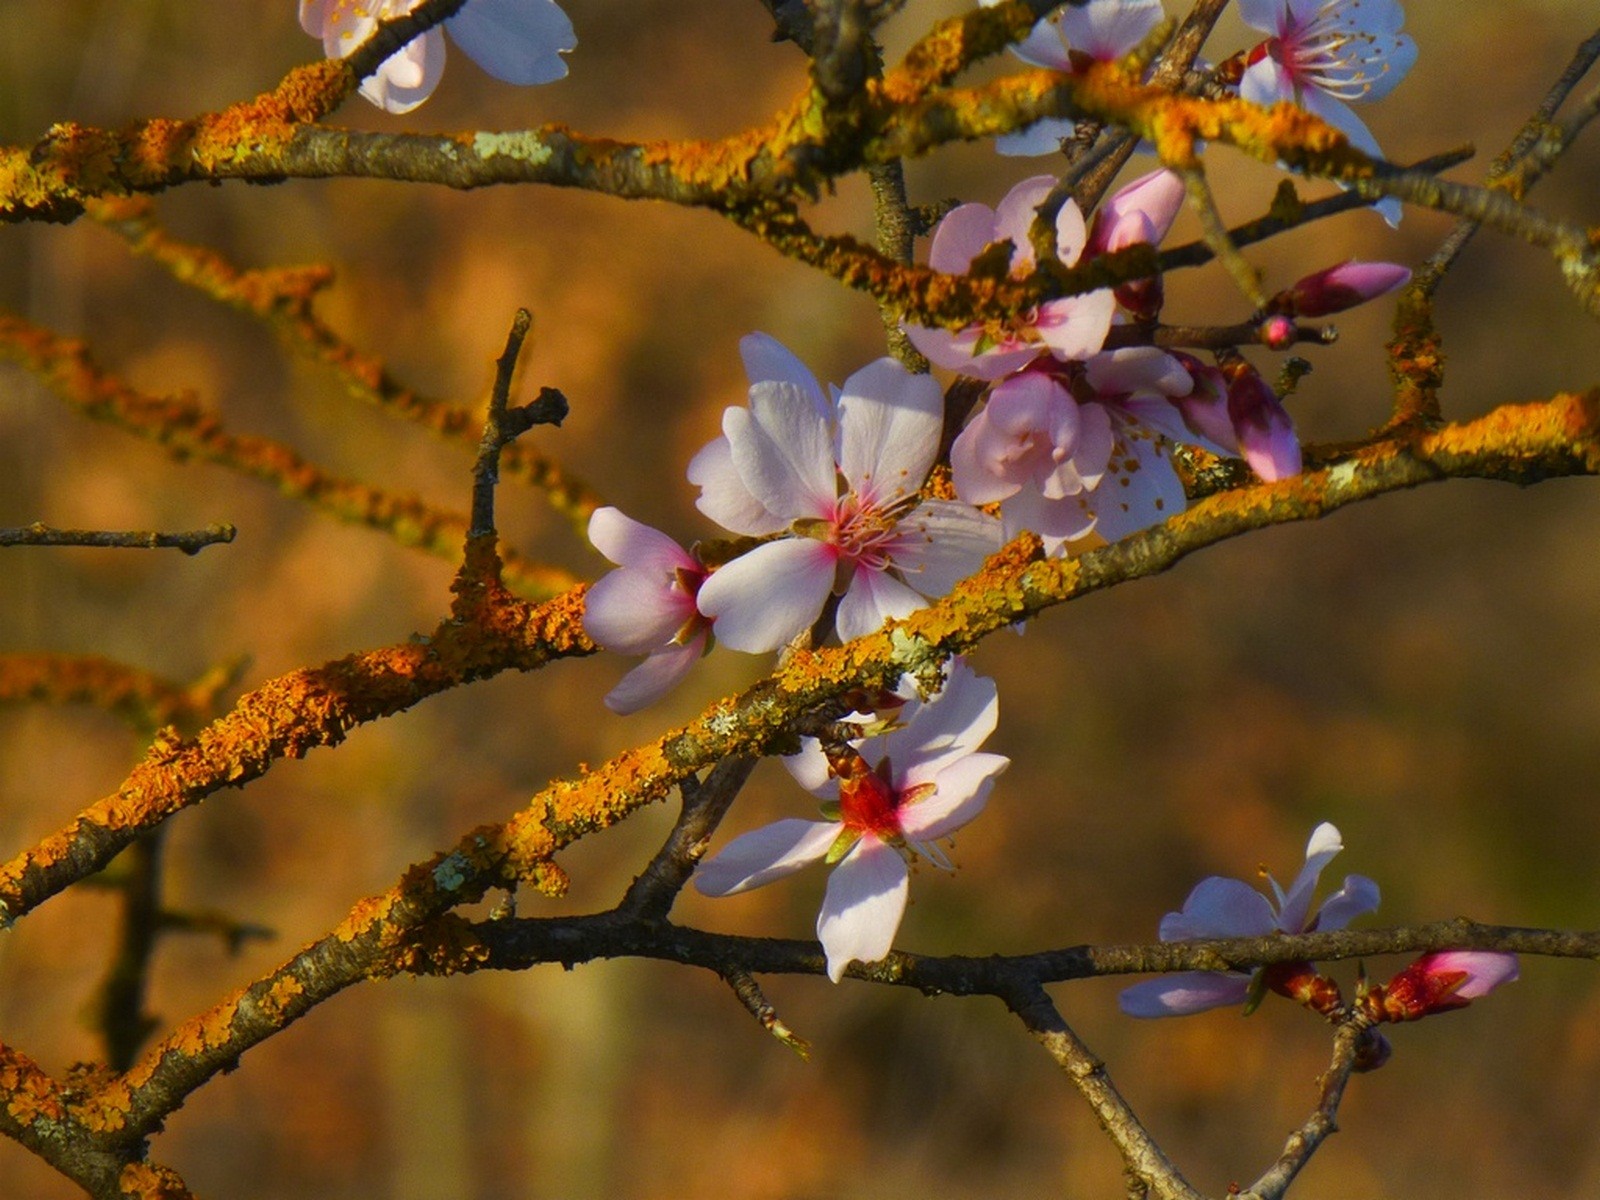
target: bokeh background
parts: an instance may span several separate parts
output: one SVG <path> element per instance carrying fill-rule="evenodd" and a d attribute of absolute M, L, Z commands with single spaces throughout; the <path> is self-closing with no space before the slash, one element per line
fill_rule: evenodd
<path fill-rule="evenodd" d="M 1335 866 L 1379 879 L 1390 922 L 1450 917 L 1589 928 L 1600 922 L 1597 702 L 1600 698 L 1600 486 L 1580 479 L 1526 489 L 1453 482 L 1215 547 L 1160 577 L 1090 597 L 981 647 L 976 665 L 999 679 L 1004 717 L 991 746 L 1014 758 L 985 818 L 961 835 L 956 875 L 920 871 L 899 944 L 927 952 L 1013 952 L 1085 942 L 1145 940 L 1202 875 L 1293 874 L 1312 826 L 1333 819 L 1349 847 Z M 665 964 L 620 962 L 509 975 L 371 984 L 344 994 L 250 1055 L 173 1117 L 154 1149 L 204 1197 L 534 1198 L 1096 1196 L 1121 1194 L 1120 1164 L 1068 1083 L 998 1005 L 806 979 L 769 980 L 768 995 L 815 1050 L 806 1064 L 761 1032 L 714 978 Z M 323 314 L 418 389 L 478 404 L 516 305 L 537 313 L 527 383 L 560 386 L 574 404 L 566 426 L 530 435 L 613 503 L 688 540 L 707 533 L 682 469 L 743 391 L 736 339 L 765 329 L 834 381 L 883 351 L 875 309 L 705 214 L 548 189 L 471 192 L 339 181 L 183 189 L 159 200 L 168 228 L 253 266 L 330 262 L 341 272 Z M 430 628 L 445 609 L 451 566 L 326 519 L 218 467 L 175 464 L 150 445 L 70 413 L 20 371 L 0 366 L 0 524 L 184 528 L 228 519 L 240 538 L 202 554 L 10 549 L 0 564 L 0 649 L 103 653 L 181 681 L 245 654 L 244 685 Z M 231 958 L 214 939 L 173 937 L 159 949 L 150 1004 L 169 1026 L 258 975 L 466 828 L 508 815 L 547 780 L 644 740 L 760 674 L 761 660 L 720 652 L 655 710 L 618 720 L 598 702 L 626 665 L 606 655 L 447 694 L 183 815 L 168 841 L 169 901 L 271 925 L 278 937 Z M 1600 982 L 1587 964 L 1532 961 L 1522 982 L 1463 1012 L 1396 1031 L 1394 1061 L 1352 1087 L 1333 1138 L 1294 1189 L 1300 1198 L 1600 1195 Z M 89 222 L 0 230 L 0 304 L 91 343 L 101 362 L 152 393 L 192 389 L 236 431 L 278 437 L 332 469 L 464 509 L 468 458 L 348 399 L 328 373 L 285 356 L 261 326 L 192 294 Z M 623 137 L 717 136 L 755 122 L 795 93 L 804 65 L 753 0 L 568 0 L 580 40 L 568 81 L 529 91 L 498 85 L 457 53 L 433 102 L 402 119 L 353 103 L 337 120 L 368 128 L 515 128 L 552 120 Z M 189 114 L 255 93 L 316 53 L 288 1 L 12 0 L 0 7 L 0 140 L 31 143 L 53 123 Z M 1285 1004 L 1143 1024 L 1116 1012 L 1117 980 L 1056 988 L 1058 1001 L 1190 1180 L 1213 1195 L 1257 1175 L 1310 1106 L 1329 1040 L 1318 1022 Z M 1363 112 L 1394 159 L 1475 142 L 1474 180 L 1534 106 L 1595 20 L 1587 0 L 1458 4 L 1408 4 L 1420 62 L 1390 99 Z M 1491 234 L 1475 243 L 1440 294 L 1450 417 L 1597 382 L 1597 339 L 1543 254 Z M 79 887 L 0 937 L 0 1035 L 58 1072 L 101 1052 L 83 1015 L 109 953 L 114 899 Z M 84 709 L 0 711 L 0 854 L 11 855 L 117 785 L 140 748 L 111 718 Z M 1309 440 L 1356 437 L 1386 413 L 1385 307 L 1349 314 L 1292 404 Z M 1274 286 L 1350 255 L 1420 262 L 1449 222 L 1412 212 L 1397 233 L 1357 212 L 1251 252 Z M 663 806 L 573 850 L 571 896 L 524 912 L 608 907 L 656 846 L 672 815 Z M 677 917 L 721 930 L 805 936 L 825 882 L 820 871 L 731 901 L 684 896 Z M 994 199 L 1041 164 L 1002 159 L 985 145 L 949 149 L 909 167 L 913 199 Z M 510 484 L 500 495 L 506 536 L 530 554 L 593 577 L 605 565 L 540 498 Z M 1591 136 L 1535 194 L 1539 206 L 1592 222 L 1600 161 Z M 1219 270 L 1172 279 L 1168 313 L 1197 321 L 1238 319 L 1244 307 Z M 768 763 L 727 821 L 729 833 L 808 810 L 810 802 Z M 1207 159 L 1234 220 L 1257 214 L 1275 175 L 1219 147 Z M 76 1191 L 8 1142 L 0 1145 L 0 1195 L 54 1199 Z M 822 205 L 821 224 L 866 233 L 865 186 L 850 180 Z M 912 0 L 890 30 L 891 49 L 962 4 Z M 1230 17 L 1207 50 L 1219 59 L 1251 36 Z"/>

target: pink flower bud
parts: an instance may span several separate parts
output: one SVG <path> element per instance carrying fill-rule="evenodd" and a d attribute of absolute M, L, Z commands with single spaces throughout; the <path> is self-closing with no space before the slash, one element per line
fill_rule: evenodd
<path fill-rule="evenodd" d="M 1464 1007 L 1501 984 L 1518 979 L 1519 970 L 1516 956 L 1507 952 L 1447 951 L 1426 954 L 1411 964 L 1382 988 L 1373 990 L 1384 1020 L 1398 1021 L 1419 1019 L 1430 1014 Z"/>
<path fill-rule="evenodd" d="M 1280 314 L 1267 317 L 1259 326 L 1259 336 L 1264 344 L 1273 350 L 1285 350 L 1294 344 L 1296 334 L 1294 322 L 1289 318 Z"/>
<path fill-rule="evenodd" d="M 1411 270 L 1397 264 L 1351 260 L 1305 277 L 1292 286 L 1288 292 L 1290 306 L 1295 313 L 1304 317 L 1318 317 L 1345 310 L 1399 288 L 1411 279 Z"/>
<path fill-rule="evenodd" d="M 1229 376 L 1228 413 L 1234 427 L 1241 454 L 1261 479 L 1270 482 L 1299 474 L 1302 468 L 1301 450 L 1293 424 L 1277 395 L 1254 368 L 1241 360 L 1231 370 L 1224 366 L 1224 373 Z"/>

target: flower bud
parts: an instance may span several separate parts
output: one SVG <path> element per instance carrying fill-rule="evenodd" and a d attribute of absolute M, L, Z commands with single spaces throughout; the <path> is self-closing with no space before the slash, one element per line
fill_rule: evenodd
<path fill-rule="evenodd" d="M 1350 260 L 1307 276 L 1295 283 L 1288 291 L 1289 308 L 1301 317 L 1319 317 L 1348 309 L 1399 288 L 1411 279 L 1411 270 L 1398 264 Z"/>
<path fill-rule="evenodd" d="M 1516 956 L 1507 952 L 1447 951 L 1427 954 L 1412 963 L 1381 989 L 1374 989 L 1374 998 L 1381 1010 L 1382 1019 L 1394 1021 L 1415 1020 L 1431 1014 L 1464 1007 L 1501 984 L 1518 979 L 1519 970 Z"/>
<path fill-rule="evenodd" d="M 1301 450 L 1293 424 L 1276 393 L 1254 368 L 1241 359 L 1222 368 L 1228 377 L 1228 410 L 1242 455 L 1261 479 L 1270 482 L 1299 474 L 1302 468 Z"/>

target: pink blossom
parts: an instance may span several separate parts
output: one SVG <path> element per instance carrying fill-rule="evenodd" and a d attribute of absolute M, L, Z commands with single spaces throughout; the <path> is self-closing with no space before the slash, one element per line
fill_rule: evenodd
<path fill-rule="evenodd" d="M 1444 951 L 1423 955 L 1385 985 L 1372 993 L 1384 1018 L 1390 1020 L 1412 1020 L 1436 1013 L 1461 1008 L 1504 983 L 1516 980 L 1520 976 L 1517 955 L 1501 952 L 1473 951 Z"/>
<path fill-rule="evenodd" d="M 1184 184 L 1173 171 L 1160 170 L 1141 177 L 1120 189 L 1096 210 L 1088 235 L 1088 252 L 1095 255 L 1120 250 L 1139 243 L 1157 245 L 1165 238 L 1182 207 L 1185 197 Z M 1113 289 L 1116 300 L 1136 321 L 1153 322 L 1159 315 L 1164 299 L 1164 285 L 1161 275 L 1126 282 Z"/>
<path fill-rule="evenodd" d="M 831 594 L 840 596 L 835 628 L 848 641 L 917 610 L 978 568 L 1000 544 L 998 523 L 965 503 L 917 498 L 937 452 L 943 419 L 942 391 L 931 377 L 911 374 L 888 357 L 850 375 L 835 401 L 826 399 L 811 373 L 771 338 L 746 339 L 746 361 L 754 379 L 747 407 L 724 412 L 724 436 L 701 451 L 690 465 L 690 477 L 703 488 L 699 507 L 736 532 L 758 536 L 789 534 L 763 543 L 714 572 L 698 592 L 699 612 L 715 620 L 718 639 L 734 649 L 757 652 L 779 648 L 815 622 Z"/>
<path fill-rule="evenodd" d="M 468 0 L 457 13 L 390 56 L 359 88 L 363 98 L 393 114 L 411 111 L 429 98 L 443 73 L 446 52 L 443 30 L 484 70 L 502 81 L 522 85 L 545 84 L 565 76 L 568 70 L 561 56 L 577 47 L 572 24 L 554 0 Z M 327 57 L 344 58 L 371 35 L 379 22 L 412 12 L 422 0 L 299 0 L 300 23 L 306 32 L 322 40 Z"/>
<path fill-rule="evenodd" d="M 1295 315 L 1313 318 L 1340 312 L 1385 294 L 1405 285 L 1411 279 L 1411 270 L 1394 263 L 1350 260 L 1299 279 L 1289 291 L 1288 301 Z"/>
<path fill-rule="evenodd" d="M 1265 105 L 1287 100 L 1300 105 L 1344 133 L 1353 146 L 1372 157 L 1383 157 L 1375 137 L 1345 101 L 1375 100 L 1388 94 L 1416 62 L 1416 43 L 1400 30 L 1404 17 L 1398 0 L 1240 0 L 1240 14 L 1248 25 L 1271 35 L 1251 52 L 1239 86 L 1241 97 Z M 1390 197 L 1375 206 L 1391 226 L 1399 224 L 1400 203 Z"/>
<path fill-rule="evenodd" d="M 908 899 L 908 861 L 920 856 L 947 870 L 951 863 L 936 843 L 974 819 L 982 811 L 995 779 L 1009 764 L 1008 758 L 978 750 L 996 726 L 998 707 L 995 684 L 956 662 L 944 689 L 928 702 L 909 701 L 902 713 L 903 724 L 886 734 L 824 753 L 811 738 L 802 753 L 785 762 L 802 785 L 830 802 L 823 807 L 827 822 L 787 819 L 740 836 L 700 866 L 693 880 L 699 892 L 718 898 L 759 887 L 820 861 L 834 865 L 816 926 L 826 957 L 829 978 L 838 983 L 851 961 L 876 962 L 889 953 Z"/>
<path fill-rule="evenodd" d="M 1193 889 L 1180 912 L 1168 913 L 1159 924 L 1161 941 L 1265 936 L 1277 932 L 1290 934 L 1343 929 L 1355 917 L 1375 910 L 1379 902 L 1378 886 L 1365 876 L 1347 875 L 1340 890 L 1315 907 L 1313 898 L 1321 872 L 1343 848 L 1338 829 L 1326 822 L 1315 828 L 1307 845 L 1305 864 L 1287 891 L 1268 875 L 1272 899 L 1238 879 L 1208 877 Z M 1136 1017 L 1186 1015 L 1211 1008 L 1244 1003 L 1252 992 L 1252 976 L 1242 972 L 1187 972 L 1144 982 L 1123 990 L 1119 1001 L 1123 1012 Z"/>
<path fill-rule="evenodd" d="M 606 706 L 619 713 L 632 713 L 654 702 L 676 685 L 709 647 L 710 622 L 697 610 L 695 598 L 707 573 L 703 566 L 672 539 L 608 506 L 594 511 L 587 530 L 592 544 L 619 567 L 596 582 L 588 592 L 584 617 L 585 632 L 606 650 L 649 656 L 605 697 Z"/>
<path fill-rule="evenodd" d="M 1116 301 L 1109 289 L 1047 302 L 1006 326 L 974 325 L 957 332 L 908 324 L 905 330 L 917 348 L 935 364 L 982 379 L 1001 379 L 1046 351 L 1062 360 L 1083 359 L 1101 348 L 1109 329 Z M 1051 176 L 1035 176 L 1016 185 L 994 210 L 980 203 L 963 204 L 951 212 L 935 228 L 928 261 L 935 271 L 963 275 L 977 256 L 994 243 L 1010 241 L 1010 277 L 1023 278 L 1033 271 L 1035 260 L 1029 232 L 1037 211 L 1057 183 Z M 1075 265 L 1086 246 L 1087 232 L 1082 213 L 1070 198 L 1062 206 L 1055 221 L 1058 259 L 1067 266 Z"/>
<path fill-rule="evenodd" d="M 1011 49 L 1019 58 L 1031 64 L 1070 73 L 1087 61 L 1117 61 L 1137 48 L 1164 16 L 1160 0 L 1088 0 L 1086 4 L 1065 6 L 1054 15 L 1040 20 L 1027 37 Z M 1058 150 L 1062 141 L 1074 135 L 1075 123 L 1071 118 L 1045 118 L 1022 130 L 997 139 L 996 148 L 1001 154 L 1019 156 L 1041 155 Z M 1002 0 L 981 0 L 985 7 L 993 6 Z"/>
<path fill-rule="evenodd" d="M 1004 537 L 1026 529 L 1037 533 L 1053 555 L 1092 531 L 1109 543 L 1162 521 L 1186 508 L 1186 497 L 1170 457 L 1172 442 L 1196 443 L 1226 453 L 1189 427 L 1181 403 L 1195 388 L 1194 378 L 1179 359 L 1149 346 L 1098 353 L 1081 364 L 1042 363 L 995 385 L 984 408 L 959 435 L 951 450 L 952 477 L 958 496 L 972 504 L 999 503 Z"/>

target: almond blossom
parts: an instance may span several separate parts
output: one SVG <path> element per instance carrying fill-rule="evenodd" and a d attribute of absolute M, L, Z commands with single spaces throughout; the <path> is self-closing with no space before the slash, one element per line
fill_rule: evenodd
<path fill-rule="evenodd" d="M 824 800 L 825 822 L 788 818 L 736 838 L 701 866 L 693 879 L 697 890 L 711 897 L 727 896 L 762 886 L 820 861 L 834 866 L 815 928 L 826 955 L 828 978 L 838 983 L 851 961 L 876 962 L 889 954 L 908 899 L 908 861 L 920 856 L 947 870 L 952 865 L 937 843 L 974 819 L 984 807 L 995 779 L 1010 765 L 1007 757 L 978 751 L 997 724 L 998 706 L 995 684 L 959 662 L 952 665 L 945 688 L 928 702 L 908 701 L 902 713 L 902 724 L 881 736 L 823 751 L 813 739 L 786 764 L 800 783 Z"/>
<path fill-rule="evenodd" d="M 1317 906 L 1312 902 L 1321 872 L 1343 848 L 1340 832 L 1330 822 L 1317 825 L 1307 845 L 1305 865 L 1286 891 L 1268 874 L 1271 898 L 1238 879 L 1208 877 L 1193 889 L 1180 912 L 1168 913 L 1159 924 L 1161 941 L 1265 936 L 1274 933 L 1293 934 L 1344 929 L 1353 918 L 1377 909 L 1380 890 L 1373 881 L 1361 875 L 1347 875 L 1340 889 Z M 1187 972 L 1138 983 L 1122 992 L 1118 1003 L 1127 1015 L 1148 1018 L 1192 1014 L 1212 1008 L 1245 1003 L 1259 987 L 1272 986 L 1272 979 L 1262 972 Z M 1306 964 L 1286 964 L 1268 969 L 1286 978 L 1303 976 Z"/>
<path fill-rule="evenodd" d="M 1346 102 L 1378 99 L 1388 94 L 1412 67 L 1418 52 L 1414 41 L 1400 30 L 1404 19 L 1399 0 L 1239 0 L 1240 15 L 1247 24 L 1270 35 L 1249 53 L 1239 88 L 1242 98 L 1264 105 L 1284 101 L 1294 102 L 1343 132 L 1353 146 L 1372 157 L 1383 157 L 1375 137 Z M 1400 203 L 1391 197 L 1374 206 L 1392 227 L 1400 221 Z"/>
<path fill-rule="evenodd" d="M 1012 52 L 1026 63 L 1070 73 L 1089 61 L 1117 61 L 1138 47 L 1165 15 L 1160 0 L 1089 0 L 1084 4 L 1061 7 L 1054 15 L 1040 20 L 1024 40 L 1012 47 Z M 1073 136 L 1076 123 L 1070 118 L 1045 118 L 1015 133 L 997 138 L 996 147 L 1001 154 L 1016 156 L 1042 155 L 1058 150 L 1062 141 Z M 981 0 L 984 7 L 994 6 L 1003 0 Z"/>
<path fill-rule="evenodd" d="M 690 464 L 690 478 L 701 486 L 700 508 L 733 532 L 760 537 L 778 534 L 716 570 L 698 591 L 698 611 L 715 622 L 718 639 L 734 649 L 755 652 L 778 649 L 817 621 L 831 595 L 839 597 L 835 629 L 844 641 L 872 632 L 889 619 L 909 615 L 977 569 L 1000 544 L 998 522 L 964 503 L 917 497 L 939 447 L 943 416 L 942 389 L 927 375 L 913 375 L 889 358 L 879 359 L 851 375 L 834 398 L 826 397 L 812 374 L 775 340 L 755 334 L 743 346 L 752 381 L 748 407 L 725 410 L 722 436 L 703 449 Z"/>
<path fill-rule="evenodd" d="M 909 324 L 904 328 L 914 345 L 934 364 L 985 380 L 1001 379 L 1046 351 L 1062 360 L 1083 359 L 1100 349 L 1109 330 L 1116 303 L 1110 288 L 1046 302 L 1012 324 L 975 324 L 959 331 Z M 950 212 L 934 230 L 928 261 L 933 270 L 948 274 L 965 274 L 973 260 L 994 243 L 1010 242 L 1009 275 L 1021 279 L 1034 271 L 1035 259 L 1029 232 L 1039 206 L 1047 199 L 1058 181 L 1049 176 L 1036 176 L 1018 183 L 994 210 L 980 203 L 963 204 Z M 1077 262 L 1087 243 L 1087 225 L 1076 203 L 1068 199 L 1055 217 L 1058 261 L 1070 267 Z"/>
<path fill-rule="evenodd" d="M 596 582 L 588 592 L 583 622 L 586 634 L 603 648 L 621 653 L 648 655 L 603 700 L 614 711 L 625 715 L 650 705 L 676 685 L 709 647 L 711 623 L 696 609 L 696 596 L 708 572 L 689 552 L 663 533 L 630 518 L 611 506 L 594 511 L 587 530 L 592 544 L 619 567 Z"/>
<path fill-rule="evenodd" d="M 952 477 L 958 497 L 976 505 L 999 502 L 1004 537 L 1029 529 L 1041 537 L 1049 554 L 1061 553 L 1068 544 L 1093 532 L 1109 543 L 1159 523 L 1187 507 L 1184 489 L 1170 458 L 1174 442 L 1192 443 L 1219 454 L 1236 453 L 1238 446 L 1226 417 L 1220 423 L 1221 444 L 1204 432 L 1209 426 L 1191 420 L 1187 405 L 1196 391 L 1196 378 L 1181 359 L 1152 347 L 1132 347 L 1093 355 L 1083 364 L 1042 362 L 995 385 L 982 411 L 959 434 L 951 450 Z"/>
<path fill-rule="evenodd" d="M 391 55 L 360 85 L 360 94 L 371 103 L 391 113 L 405 113 L 423 104 L 432 94 L 442 74 L 446 55 L 444 31 L 486 72 L 505 82 L 521 85 L 547 84 L 565 76 L 568 69 L 561 55 L 576 48 L 576 38 L 570 21 L 554 0 L 468 0 L 455 14 Z M 299 12 L 302 29 L 321 40 L 328 58 L 344 58 L 369 37 L 381 21 L 411 13 L 423 0 L 300 0 Z"/>

